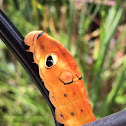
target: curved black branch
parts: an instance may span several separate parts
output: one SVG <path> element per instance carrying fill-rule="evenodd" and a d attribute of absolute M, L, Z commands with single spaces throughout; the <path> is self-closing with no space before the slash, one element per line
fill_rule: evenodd
<path fill-rule="evenodd" d="M 41 79 L 39 75 L 38 67 L 37 65 L 32 63 L 33 62 L 32 53 L 30 53 L 26 52 L 27 47 L 24 43 L 24 38 L 14 25 L 12 23 L 2 11 L 0 9 L 0 37 L 2 40 L 12 52 L 24 67 L 29 74 L 32 78 L 42 94 L 46 100 L 48 104 L 51 109 L 56 125 L 57 126 L 64 126 L 60 124 L 56 121 L 55 116 L 55 109 L 53 105 L 51 103 L 48 96 L 49 96 L 49 93 L 45 87 L 44 84 Z"/>

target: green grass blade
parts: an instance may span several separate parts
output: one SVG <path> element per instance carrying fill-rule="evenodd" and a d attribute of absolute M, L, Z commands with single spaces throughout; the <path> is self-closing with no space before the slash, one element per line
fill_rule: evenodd
<path fill-rule="evenodd" d="M 123 65 L 120 72 L 119 73 L 115 83 L 107 97 L 104 103 L 102 108 L 103 112 L 102 116 L 107 116 L 105 115 L 111 114 L 113 105 L 114 105 L 114 101 L 117 94 L 119 90 L 122 85 L 124 80 L 126 80 L 126 55 L 123 60 Z"/>
<path fill-rule="evenodd" d="M 115 30 L 117 27 L 120 21 L 121 16 L 122 18 L 123 11 L 124 9 L 123 8 L 119 8 L 119 10 L 117 12 L 116 17 L 115 17 L 111 26 L 109 30 L 106 34 L 104 39 L 102 43 L 102 46 L 100 52 L 99 57 L 96 63 L 95 68 L 94 82 L 93 85 L 91 92 L 91 101 L 94 107 L 95 102 L 97 101 L 99 92 L 101 87 L 101 80 L 102 82 L 101 74 L 104 62 L 105 62 L 105 58 L 107 53 L 107 50 L 109 46 L 111 37 L 112 37 L 115 31 Z"/>
<path fill-rule="evenodd" d="M 72 35 L 73 23 L 74 9 L 74 0 L 71 0 L 69 4 L 69 9 L 70 7 L 69 14 L 68 27 L 68 37 L 67 48 L 69 52 L 70 50 L 71 41 Z"/>

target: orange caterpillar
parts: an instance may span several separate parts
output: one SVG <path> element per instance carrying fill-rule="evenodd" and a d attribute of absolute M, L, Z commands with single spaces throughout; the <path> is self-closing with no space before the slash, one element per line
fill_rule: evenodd
<path fill-rule="evenodd" d="M 56 109 L 55 108 L 55 113 L 57 121 L 62 124 L 66 126 L 79 126 L 93 121 L 97 119 L 96 118 L 93 113 L 92 108 L 88 99 L 85 88 L 80 71 L 74 59 L 68 51 L 56 40 L 51 37 L 46 33 L 42 31 L 34 31 L 29 33 L 26 37 L 24 41 L 26 45 L 30 46 L 29 51 L 33 53 L 33 57 L 36 64 L 38 64 L 39 68 L 39 72 L 40 76 L 44 82 L 45 86 L 49 92 L 49 96 L 50 100 Z"/>

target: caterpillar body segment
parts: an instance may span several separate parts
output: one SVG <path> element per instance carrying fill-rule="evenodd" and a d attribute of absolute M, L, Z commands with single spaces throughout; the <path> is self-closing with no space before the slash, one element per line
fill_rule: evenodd
<path fill-rule="evenodd" d="M 29 51 L 33 53 L 33 57 L 36 64 L 38 64 L 39 68 L 39 72 L 40 76 L 44 82 L 45 87 L 46 87 L 49 92 L 49 96 L 50 100 L 56 109 L 55 108 L 55 113 L 57 121 L 62 124 L 66 126 L 79 126 L 93 121 L 97 119 L 96 118 L 93 113 L 92 108 L 88 99 L 85 88 L 80 71 L 74 59 L 68 51 L 56 40 L 51 37 L 47 34 L 42 31 L 33 31 L 28 34 L 24 40 L 25 44 L 29 46 Z"/>

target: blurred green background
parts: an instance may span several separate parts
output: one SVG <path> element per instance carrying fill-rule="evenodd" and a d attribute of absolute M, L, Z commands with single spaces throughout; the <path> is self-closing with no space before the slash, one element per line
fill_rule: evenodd
<path fill-rule="evenodd" d="M 37 30 L 41 29 L 46 32 L 51 36 L 60 41 L 71 53 L 73 55 L 79 66 L 86 86 L 88 95 L 90 100 L 95 114 L 98 119 L 126 108 L 126 5 L 125 0 L 122 2 L 118 0 L 109 0 L 103 1 L 97 0 L 97 2 L 94 2 L 86 0 L 29 0 L 4 0 L 2 5 L 1 0 L 0 4 L 1 8 L 21 33 L 25 37 L 27 33 L 33 30 Z M 13 55 L 4 44 L 0 39 L 0 126 L 18 126 L 22 125 L 27 126 L 54 126 L 54 121 L 51 112 L 47 104 L 37 88 L 29 76 L 21 65 Z"/>

